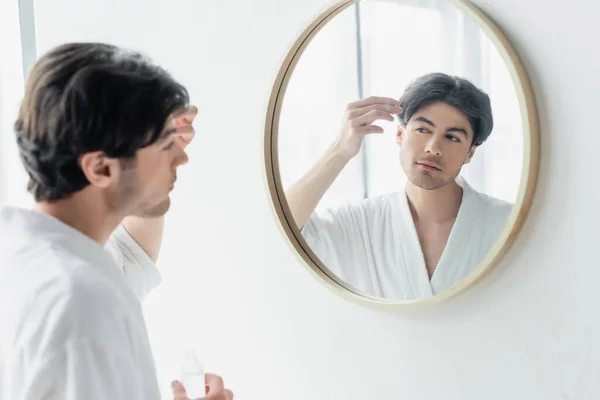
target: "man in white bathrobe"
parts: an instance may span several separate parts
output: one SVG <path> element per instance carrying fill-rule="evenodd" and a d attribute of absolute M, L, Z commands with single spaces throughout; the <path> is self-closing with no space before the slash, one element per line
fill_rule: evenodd
<path fill-rule="evenodd" d="M 101 43 L 75 43 L 59 46 L 41 57 L 31 71 L 15 128 L 21 158 L 30 178 L 28 188 L 36 200 L 36 210 L 3 207 L 0 211 L 0 400 L 76 399 L 147 400 L 160 398 L 153 359 L 150 349 L 140 301 L 160 280 L 155 264 L 162 236 L 163 218 L 170 206 L 169 193 L 174 187 L 177 168 L 187 162 L 185 147 L 194 136 L 192 124 L 198 110 L 189 104 L 187 91 L 166 72 L 140 55 Z M 207 373 L 208 399 L 232 400 L 233 394 L 224 388 L 220 377 Z M 186 399 L 185 390 L 179 382 L 173 382 L 174 398 Z"/>
<path fill-rule="evenodd" d="M 337 139 L 323 156 L 286 194 L 293 217 L 305 240 L 323 264 L 345 282 L 366 295 L 392 300 L 414 300 L 428 298 L 457 284 L 473 271 L 489 251 L 504 228 L 512 207 L 509 203 L 475 191 L 459 174 L 463 165 L 467 164 L 492 132 L 493 121 L 489 96 L 466 80 L 440 73 L 431 73 L 416 79 L 408 85 L 400 101 L 389 98 L 371 97 L 350 104 L 347 108 L 344 124 Z M 320 213 L 314 212 L 318 202 L 345 166 L 359 152 L 364 135 L 382 133 L 383 129 L 373 123 L 377 120 L 394 120 L 394 115 L 398 116 L 397 142 L 400 147 L 400 164 L 407 178 L 406 187 L 398 192 L 371 198 Z"/>

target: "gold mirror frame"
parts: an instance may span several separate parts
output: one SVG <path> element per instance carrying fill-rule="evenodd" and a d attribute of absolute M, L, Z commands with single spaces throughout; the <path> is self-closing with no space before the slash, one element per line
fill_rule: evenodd
<path fill-rule="evenodd" d="M 507 65 L 518 96 L 522 118 L 524 140 L 522 173 L 516 200 L 503 231 L 487 255 L 468 277 L 450 289 L 426 299 L 409 301 L 391 301 L 364 295 L 340 279 L 325 266 L 312 251 L 303 238 L 293 219 L 286 199 L 279 172 L 278 146 L 279 122 L 282 103 L 289 80 L 300 57 L 315 35 L 333 18 L 346 8 L 362 1 L 360 0 L 345 0 L 336 3 L 320 15 L 303 32 L 290 49 L 279 71 L 274 83 L 269 102 L 265 126 L 264 155 L 268 189 L 279 225 L 303 263 L 330 290 L 348 300 L 359 304 L 382 309 L 395 309 L 436 304 L 464 291 L 482 279 L 497 265 L 516 239 L 529 212 L 537 183 L 539 164 L 539 123 L 534 94 L 526 71 L 518 55 L 500 28 L 484 13 L 472 4 L 462 0 L 447 0 L 478 24 L 490 39 Z"/>

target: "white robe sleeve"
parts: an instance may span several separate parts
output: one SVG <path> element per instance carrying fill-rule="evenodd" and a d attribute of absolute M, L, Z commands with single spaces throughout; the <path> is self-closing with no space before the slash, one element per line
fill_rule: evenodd
<path fill-rule="evenodd" d="M 312 250 L 326 267 L 339 276 L 343 277 L 343 269 L 348 267 L 344 259 L 344 249 L 352 249 L 357 236 L 357 227 L 353 226 L 352 221 L 347 210 L 343 209 L 329 209 L 321 213 L 313 213 L 310 218 L 302 228 L 301 232 L 305 240 Z"/>
<path fill-rule="evenodd" d="M 131 236 L 123 226 L 120 224 L 110 237 L 105 246 L 106 249 L 113 257 L 118 266 L 122 269 L 131 288 L 142 301 L 150 291 L 160 284 L 161 280 L 161 276 L 155 264 L 141 247 Z"/>
<path fill-rule="evenodd" d="M 132 359 L 130 352 L 116 343 L 110 343 L 106 340 L 81 340 L 74 343 L 70 343 L 63 348 L 58 350 L 48 359 L 39 366 L 27 366 L 30 371 L 31 385 L 25 385 L 30 390 L 21 398 L 29 400 L 48 400 L 52 399 L 73 400 L 85 399 L 90 400 L 100 399 L 123 400 L 146 400 L 146 393 L 139 379 L 138 369 Z"/>
<path fill-rule="evenodd" d="M 319 213 L 314 213 L 304 226 L 301 232 L 306 242 L 325 267 L 348 284 L 361 291 L 372 294 L 377 294 L 381 292 L 374 269 L 374 262 L 372 254 L 372 238 L 367 225 L 368 213 L 367 206 L 363 203 L 352 204 L 336 209 L 332 209 Z"/>
<path fill-rule="evenodd" d="M 398 244 L 403 238 L 397 234 L 395 225 L 403 225 L 397 212 L 399 201 L 399 194 L 390 194 L 350 203 L 341 207 L 313 213 L 301 232 L 308 245 L 325 267 L 345 283 L 363 294 L 383 298 L 389 290 L 386 291 L 386 282 L 381 279 L 384 272 L 391 270 L 395 280 L 405 278 L 397 276 L 402 266 L 402 259 L 398 252 Z"/>
<path fill-rule="evenodd" d="M 118 294 L 119 288 L 105 275 L 98 275 L 92 267 L 78 268 L 76 261 L 70 263 L 71 274 L 48 281 L 33 300 L 19 332 L 19 339 L 13 344 L 10 355 L 4 361 L 9 364 L 6 388 L 0 388 L 0 397 L 3 389 L 7 399 L 48 400 L 104 399 L 119 400 L 157 400 L 159 391 L 149 349 L 139 302 L 130 294 Z M 133 313 L 140 315 L 138 320 Z"/>

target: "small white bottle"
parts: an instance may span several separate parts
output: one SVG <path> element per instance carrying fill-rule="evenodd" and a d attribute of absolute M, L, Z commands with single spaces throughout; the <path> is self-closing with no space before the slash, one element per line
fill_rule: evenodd
<path fill-rule="evenodd" d="M 191 399 L 203 399 L 206 395 L 206 385 L 205 380 L 204 367 L 197 357 L 196 352 L 192 349 L 187 349 L 182 367 L 181 376 L 181 381 L 185 388 L 187 395 Z"/>

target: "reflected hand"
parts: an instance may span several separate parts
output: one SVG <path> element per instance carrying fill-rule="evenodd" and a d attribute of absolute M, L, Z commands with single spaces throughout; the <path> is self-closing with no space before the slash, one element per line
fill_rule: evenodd
<path fill-rule="evenodd" d="M 219 376 L 208 373 L 205 374 L 206 390 L 207 393 L 203 400 L 233 400 L 233 393 L 230 389 L 225 389 L 223 379 Z M 178 381 L 173 381 L 171 386 L 174 398 L 174 400 L 192 400 L 187 395 L 184 387 L 182 383 Z"/>
<path fill-rule="evenodd" d="M 176 126 L 176 130 L 174 134 L 183 148 L 187 147 L 193 139 L 195 135 L 195 131 L 192 125 L 194 120 L 198 114 L 198 107 L 191 105 L 183 111 L 179 113 L 174 116 Z"/>
<path fill-rule="evenodd" d="M 376 125 L 371 125 L 377 120 L 383 120 L 394 121 L 393 115 L 402 113 L 403 109 L 398 106 L 398 101 L 392 98 L 371 96 L 367 98 L 348 104 L 344 118 L 342 129 L 334 145 L 334 151 L 348 161 L 358 154 L 360 150 L 364 136 L 375 133 L 383 133 L 383 129 Z"/>

